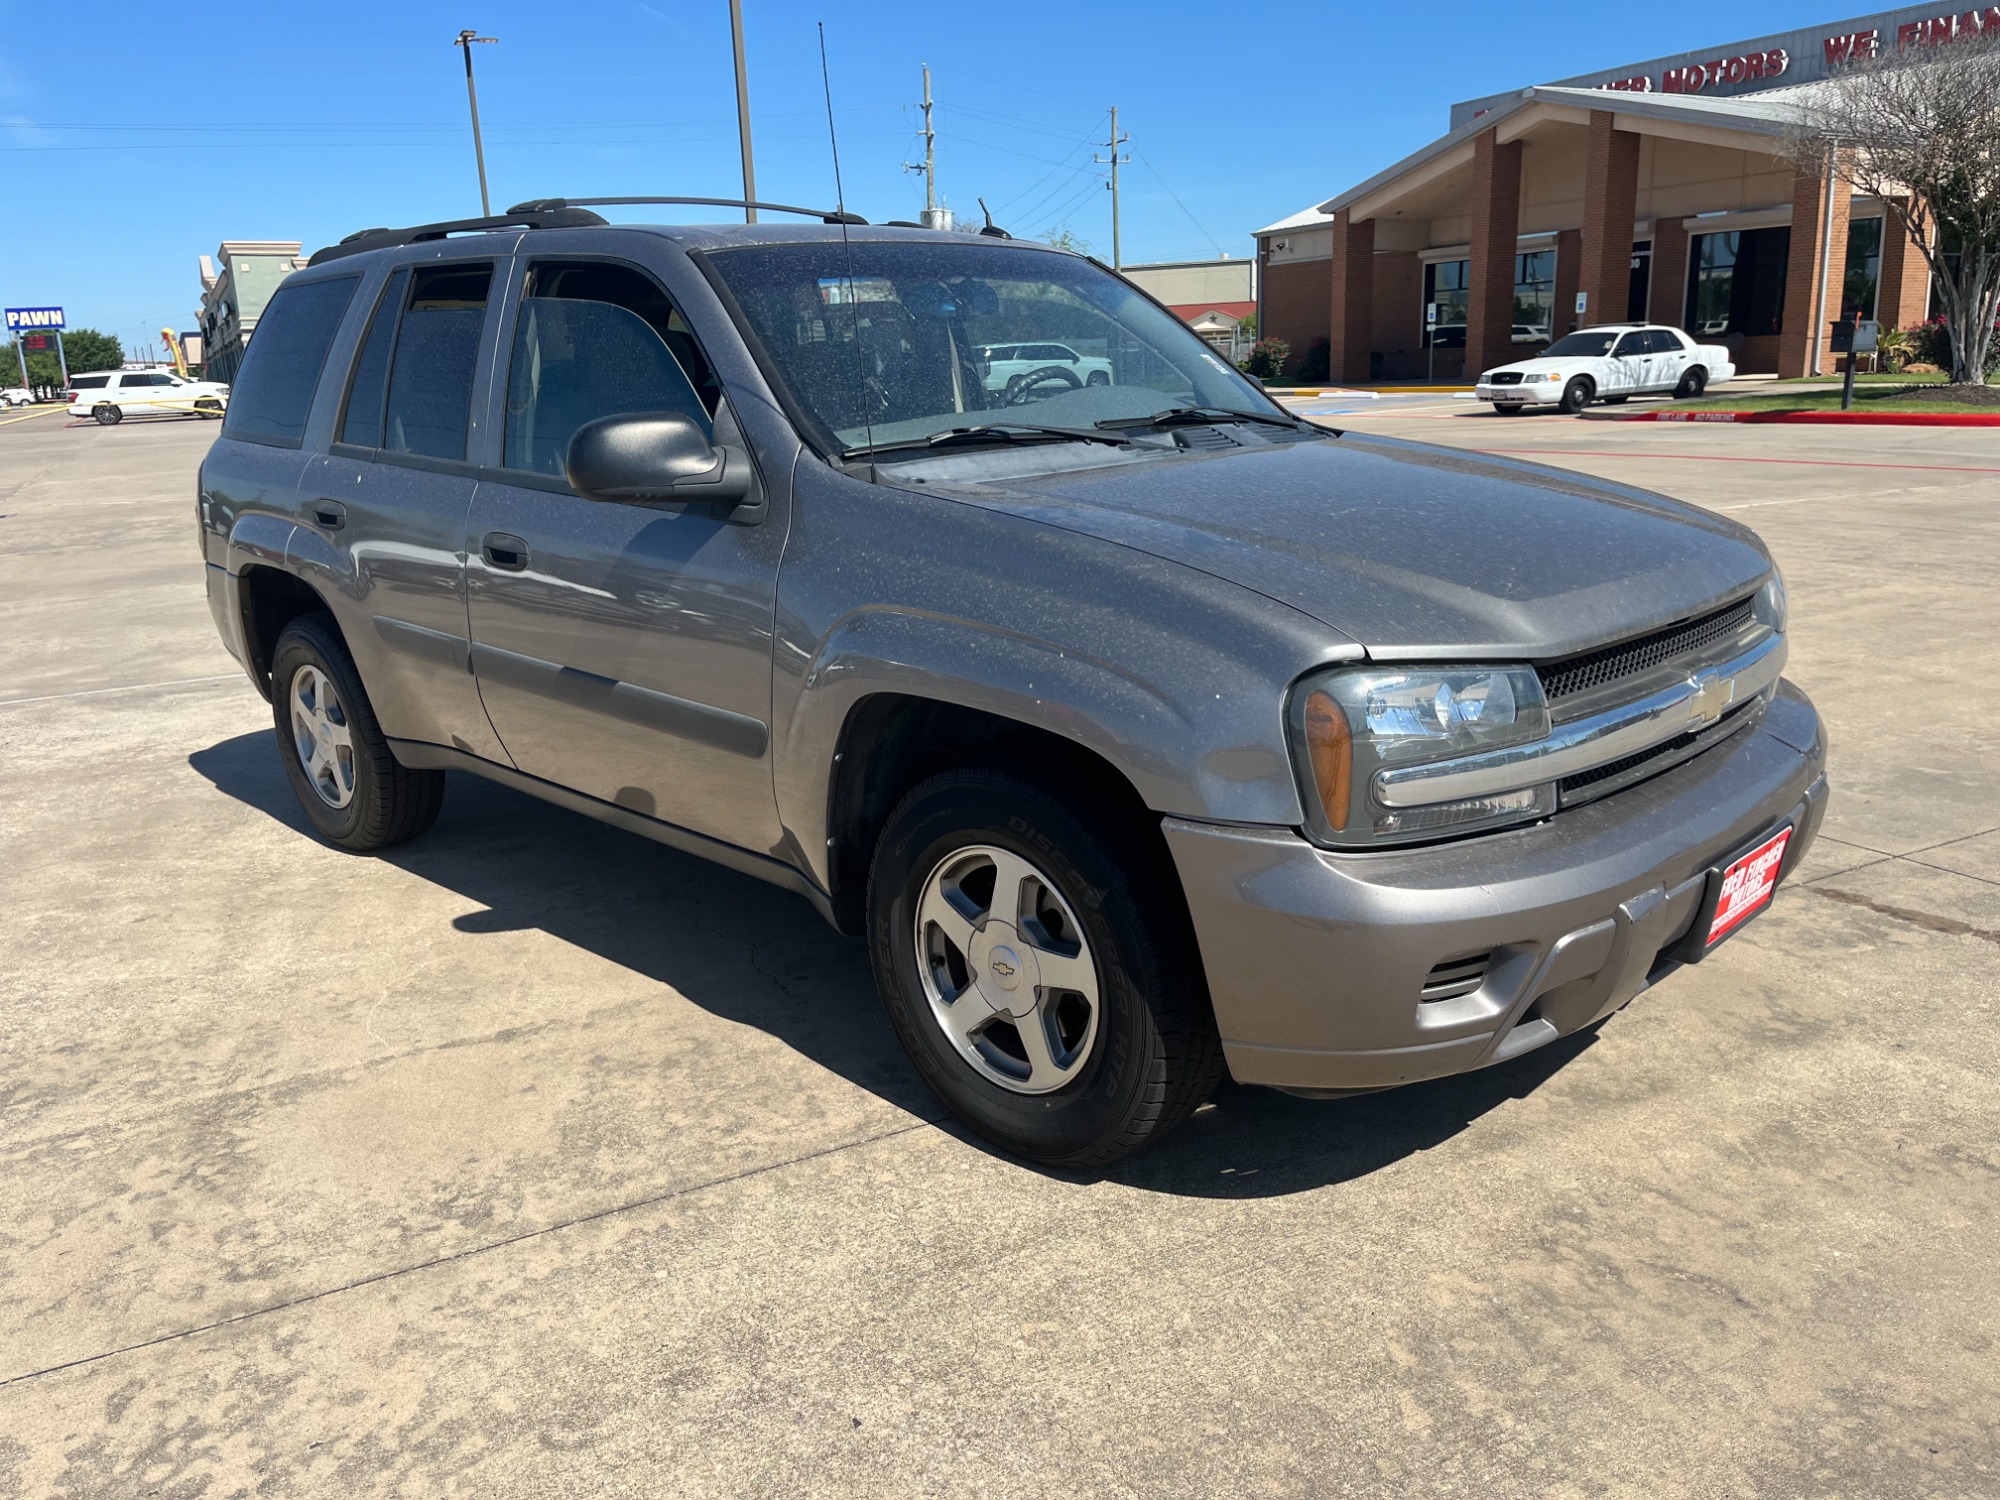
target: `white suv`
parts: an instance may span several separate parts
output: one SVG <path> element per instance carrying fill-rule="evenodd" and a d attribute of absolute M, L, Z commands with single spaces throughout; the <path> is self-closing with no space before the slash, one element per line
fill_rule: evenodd
<path fill-rule="evenodd" d="M 1081 355 L 1069 346 L 1055 342 L 985 346 L 980 351 L 984 385 L 989 392 L 1020 391 L 1031 386 L 1045 387 L 1041 395 L 1054 395 L 1066 390 L 1110 385 L 1114 377 L 1109 359 Z"/>
<path fill-rule="evenodd" d="M 91 416 L 101 425 L 114 425 L 126 415 L 192 415 L 205 418 L 222 416 L 226 408 L 230 388 L 226 384 L 189 380 L 171 372 L 122 370 L 73 376 L 68 389 L 69 414 L 76 417 Z"/>
<path fill-rule="evenodd" d="M 12 388 L 0 389 L 0 408 L 22 407 L 32 404 L 35 398 L 28 389 L 16 387 Z"/>

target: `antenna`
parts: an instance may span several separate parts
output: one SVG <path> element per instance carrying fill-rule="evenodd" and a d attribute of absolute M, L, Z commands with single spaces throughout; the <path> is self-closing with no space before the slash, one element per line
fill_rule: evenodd
<path fill-rule="evenodd" d="M 857 398 L 863 419 L 867 445 L 873 447 L 872 420 L 869 414 L 864 357 L 859 334 L 860 321 L 858 289 L 855 284 L 854 269 L 838 151 L 823 22 L 817 24 L 824 94 L 828 121 L 830 146 L 836 181 L 836 211 L 839 216 L 842 246 L 846 272 L 846 294 L 857 372 Z"/>

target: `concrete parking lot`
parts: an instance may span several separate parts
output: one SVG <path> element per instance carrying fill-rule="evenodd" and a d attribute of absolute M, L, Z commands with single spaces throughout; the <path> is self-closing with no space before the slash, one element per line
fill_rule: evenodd
<path fill-rule="evenodd" d="M 1793 595 L 1793 675 L 1830 721 L 1835 801 L 1808 868 L 1737 941 L 1586 1034 L 1482 1074 L 1334 1104 L 1230 1086 L 1166 1143 L 1102 1176 L 1052 1176 L 982 1150 L 914 1082 L 879 1011 L 861 947 L 833 936 L 799 899 L 479 781 L 456 777 L 436 830 L 381 860 L 339 855 L 307 838 L 272 747 L 269 711 L 213 637 L 197 558 L 193 476 L 214 426 L 176 421 L 98 429 L 44 415 L 0 428 L 0 1495 L 538 1495 L 1990 1497 L 2000 1492 L 2000 755 L 1992 722 L 2000 644 L 2000 431 L 1681 428 L 1492 415 L 1450 398 L 1406 398 L 1335 419 L 1363 430 L 1532 456 L 1695 500 L 1755 524 L 1783 563 Z"/>

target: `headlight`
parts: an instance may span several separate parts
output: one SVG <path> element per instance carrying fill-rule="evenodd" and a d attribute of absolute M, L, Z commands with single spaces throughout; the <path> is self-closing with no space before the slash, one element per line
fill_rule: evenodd
<path fill-rule="evenodd" d="M 1295 689 L 1289 717 L 1313 835 L 1322 842 L 1351 847 L 1379 846 L 1477 831 L 1540 818 L 1554 812 L 1553 785 L 1455 802 L 1389 809 L 1374 796 L 1375 773 L 1388 768 L 1532 742 L 1549 734 L 1550 718 L 1538 676 L 1529 668 L 1367 668 L 1338 671 L 1307 679 Z"/>
<path fill-rule="evenodd" d="M 1753 604 L 1753 612 L 1758 621 L 1774 632 L 1782 634 L 1786 627 L 1788 604 L 1786 590 L 1782 575 L 1774 561 L 1771 575 L 1755 597 Z"/>

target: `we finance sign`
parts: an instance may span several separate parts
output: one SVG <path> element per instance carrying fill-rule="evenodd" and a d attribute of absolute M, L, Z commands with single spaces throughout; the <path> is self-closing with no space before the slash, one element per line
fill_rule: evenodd
<path fill-rule="evenodd" d="M 29 331 L 63 331 L 66 327 L 64 311 L 61 307 L 43 307 L 39 308 L 5 308 L 5 324 L 8 331 L 14 333 Z"/>

